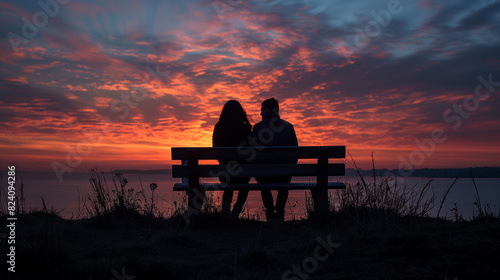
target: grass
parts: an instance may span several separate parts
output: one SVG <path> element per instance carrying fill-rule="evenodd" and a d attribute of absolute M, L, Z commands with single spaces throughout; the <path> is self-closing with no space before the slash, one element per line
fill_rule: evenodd
<path fill-rule="evenodd" d="M 309 274 L 309 279 L 345 279 L 349 278 L 364 279 L 469 279 L 480 277 L 484 279 L 497 279 L 499 275 L 500 223 L 496 222 L 469 221 L 460 223 L 443 220 L 435 225 L 433 219 L 414 217 L 399 217 L 389 224 L 372 224 L 369 217 L 362 218 L 356 224 L 340 223 L 333 229 L 315 227 L 307 220 L 278 223 L 264 223 L 247 219 L 232 220 L 219 213 L 201 213 L 202 223 L 187 227 L 180 216 L 153 219 L 144 215 L 132 214 L 125 216 L 112 214 L 112 220 L 106 216 L 75 220 L 65 220 L 53 215 L 38 215 L 26 214 L 19 216 L 17 279 L 116 279 L 111 271 L 125 269 L 126 273 L 140 279 L 281 279 L 283 273 L 313 256 L 318 243 L 316 239 L 331 236 L 334 242 L 341 244 L 325 261 L 319 262 L 315 271 Z M 8 279 L 6 269 L 2 268 L 1 279 Z"/>
<path fill-rule="evenodd" d="M 56 209 L 46 208 L 19 211 L 16 235 L 17 273 L 8 273 L 4 261 L 0 273 L 0 279 L 126 279 L 123 274 L 132 275 L 137 279 L 478 279 L 497 279 L 500 275 L 500 215 L 486 205 L 481 205 L 476 185 L 476 211 L 471 219 L 463 219 L 457 208 L 453 220 L 430 216 L 430 210 L 438 204 L 441 209 L 447 194 L 443 194 L 440 200 L 432 189 L 432 180 L 422 187 L 400 184 L 398 178 L 374 175 L 370 178 L 359 177 L 358 182 L 348 185 L 347 190 L 337 190 L 331 198 L 331 222 L 327 226 L 315 222 L 310 199 L 306 206 L 310 215 L 304 219 L 277 223 L 262 222 L 248 218 L 233 219 L 222 214 L 213 196 L 208 195 L 202 212 L 194 224 L 187 225 L 182 215 L 186 208 L 186 201 L 177 204 L 167 212 L 160 212 L 155 204 L 154 185 L 150 185 L 152 196 L 146 197 L 143 187 L 130 187 L 121 173 L 114 174 L 109 185 L 102 172 L 91 168 L 89 175 L 93 193 L 85 197 L 80 218 L 72 220 L 62 219 Z M 320 247 L 319 239 L 341 244 L 328 254 Z M 2 241 L 0 247 L 3 257 L 9 246 Z M 319 261 L 318 252 L 327 257 Z M 454 187 L 450 184 L 447 193 Z"/>
<path fill-rule="evenodd" d="M 113 175 L 112 180 L 113 186 L 109 188 L 106 177 L 104 172 L 100 171 L 96 168 L 92 168 L 88 170 L 89 174 L 89 181 L 93 192 L 83 202 L 83 207 L 84 211 L 80 216 L 88 217 L 99 216 L 114 213 L 118 213 L 130 211 L 136 212 L 152 216 L 159 214 L 158 210 L 155 204 L 155 199 L 154 192 L 158 186 L 154 183 L 150 183 L 151 197 L 147 198 L 141 181 L 140 190 L 137 190 L 132 187 L 128 188 L 128 180 L 124 177 L 122 173 L 118 172 Z"/>

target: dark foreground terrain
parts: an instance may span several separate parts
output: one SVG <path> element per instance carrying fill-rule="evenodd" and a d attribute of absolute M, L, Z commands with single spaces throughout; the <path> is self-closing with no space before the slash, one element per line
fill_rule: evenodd
<path fill-rule="evenodd" d="M 218 214 L 203 214 L 198 221 L 187 226 L 181 215 L 166 219 L 140 215 L 132 212 L 122 213 L 115 212 L 91 219 L 65 220 L 52 213 L 34 212 L 18 216 L 16 231 L 16 273 L 7 272 L 6 256 L 9 248 L 3 235 L 1 246 L 2 269 L 0 273 L 0 279 L 193 279 L 500 279 L 500 221 L 494 218 L 464 222 L 453 222 L 428 218 L 396 217 L 386 221 L 367 216 L 350 220 L 341 215 L 332 217 L 330 226 L 319 225 L 310 220 L 267 223 L 244 219 L 234 220 Z M 4 227 L 0 233 L 8 232 Z"/>

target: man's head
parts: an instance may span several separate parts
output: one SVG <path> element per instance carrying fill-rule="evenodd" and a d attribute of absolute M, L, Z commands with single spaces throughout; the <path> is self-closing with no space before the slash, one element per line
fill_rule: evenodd
<path fill-rule="evenodd" d="M 261 116 L 264 118 L 271 116 L 278 116 L 279 118 L 279 101 L 274 98 L 269 98 L 271 99 L 267 99 L 261 103 Z"/>

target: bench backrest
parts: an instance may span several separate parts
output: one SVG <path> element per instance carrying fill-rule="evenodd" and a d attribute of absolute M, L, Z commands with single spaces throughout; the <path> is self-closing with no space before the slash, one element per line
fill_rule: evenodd
<path fill-rule="evenodd" d="M 231 176 L 252 177 L 298 176 L 316 176 L 320 177 L 335 176 L 341 176 L 345 175 L 345 163 L 328 163 L 328 159 L 333 158 L 345 158 L 345 146 L 315 146 L 293 147 L 260 147 L 220 147 L 172 148 L 172 160 L 178 160 L 187 161 L 187 165 L 172 165 L 172 176 L 177 178 L 184 177 L 192 178 L 207 177 L 219 177 L 227 174 Z M 261 164 L 255 163 L 264 160 L 269 160 L 278 161 L 292 159 L 317 159 L 317 164 L 283 164 L 279 163 L 267 164 Z M 228 164 L 216 165 L 207 164 L 205 165 L 199 165 L 199 160 L 217 160 L 228 161 Z"/>

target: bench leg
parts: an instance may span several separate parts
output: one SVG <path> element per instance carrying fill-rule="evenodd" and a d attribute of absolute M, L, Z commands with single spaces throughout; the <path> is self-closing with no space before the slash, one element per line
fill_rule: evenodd
<path fill-rule="evenodd" d="M 316 189 L 311 189 L 311 195 L 313 199 L 314 205 L 314 210 L 317 217 L 321 220 L 322 220 L 328 217 L 329 212 L 328 197 L 328 192 L 326 189 L 326 193 L 324 190 Z"/>
<path fill-rule="evenodd" d="M 328 168 L 328 159 L 325 153 L 321 153 L 318 157 L 318 168 L 317 187 L 314 191 L 312 190 L 313 197 L 314 201 L 314 206 L 317 217 L 322 221 L 327 221 L 329 213 L 328 196 L 328 174 L 327 176 Z"/>
<path fill-rule="evenodd" d="M 196 214 L 200 212 L 205 198 L 205 194 L 204 193 L 201 189 L 197 188 L 193 188 L 192 191 L 188 191 L 188 211 L 194 211 L 197 213 Z"/>
<path fill-rule="evenodd" d="M 188 180 L 188 209 L 187 213 L 190 218 L 192 214 L 197 215 L 201 211 L 202 207 L 205 197 L 204 190 L 200 187 L 199 180 L 199 169 L 198 158 L 196 149 L 189 149 L 188 154 L 188 160 L 187 164 L 189 173 Z"/>

